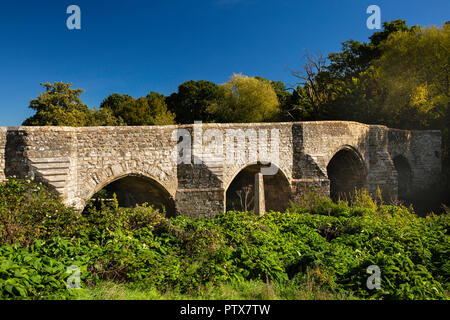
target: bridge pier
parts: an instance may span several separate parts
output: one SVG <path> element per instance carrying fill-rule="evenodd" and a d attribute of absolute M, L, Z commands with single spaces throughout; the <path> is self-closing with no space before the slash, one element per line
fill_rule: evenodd
<path fill-rule="evenodd" d="M 257 173 L 255 176 L 255 180 L 254 201 L 254 211 L 257 216 L 262 216 L 264 215 L 266 210 L 265 207 L 264 183 L 264 182 L 262 173 Z"/>

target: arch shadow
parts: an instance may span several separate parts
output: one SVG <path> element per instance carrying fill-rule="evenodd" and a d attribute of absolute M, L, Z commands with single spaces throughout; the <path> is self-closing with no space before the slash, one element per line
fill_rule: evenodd
<path fill-rule="evenodd" d="M 103 201 L 110 201 L 115 193 L 119 206 L 131 208 L 146 203 L 150 204 L 156 209 L 162 212 L 164 209 L 168 217 L 176 215 L 175 203 L 173 198 L 168 190 L 158 179 L 139 173 L 130 172 L 132 173 L 123 173 L 99 183 L 87 196 L 85 202 L 85 207 L 92 198 Z"/>
<path fill-rule="evenodd" d="M 393 159 L 394 166 L 397 172 L 398 192 L 398 200 L 407 200 L 411 189 L 412 183 L 412 171 L 411 167 L 407 158 L 402 155 L 396 155 Z"/>
<path fill-rule="evenodd" d="M 255 163 L 246 164 L 238 170 L 225 188 L 225 203 L 227 211 L 231 210 L 248 211 L 253 210 L 254 187 L 255 179 L 255 175 L 260 172 L 262 167 L 270 167 L 272 164 L 263 164 L 260 162 L 253 162 Z M 263 175 L 264 188 L 265 204 L 267 211 L 278 211 L 282 212 L 287 209 L 291 195 L 291 186 L 289 180 L 283 171 L 277 166 L 278 171 L 273 175 Z"/>
<path fill-rule="evenodd" d="M 360 154 L 354 147 L 347 145 L 340 147 L 327 164 L 327 175 L 330 182 L 330 196 L 333 201 L 350 198 L 355 191 L 355 189 L 359 190 L 365 187 L 366 183 L 367 169 L 363 158 Z"/>

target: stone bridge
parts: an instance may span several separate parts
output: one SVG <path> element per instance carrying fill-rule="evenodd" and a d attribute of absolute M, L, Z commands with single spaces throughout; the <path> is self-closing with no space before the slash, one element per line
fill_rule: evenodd
<path fill-rule="evenodd" d="M 179 214 L 198 217 L 212 217 L 217 213 L 229 209 L 242 209 L 251 203 L 252 192 L 248 191 L 254 183 L 254 175 L 263 169 L 275 168 L 274 172 L 263 176 L 266 210 L 284 210 L 290 201 L 299 200 L 308 188 L 323 192 L 334 198 L 342 197 L 356 188 L 365 188 L 373 194 L 379 188 L 386 199 L 403 198 L 438 181 L 441 171 L 441 137 L 439 131 L 409 131 L 393 129 L 383 126 L 341 121 L 263 123 L 253 124 L 219 124 L 152 126 L 97 127 L 0 127 L 0 181 L 10 176 L 31 177 L 48 185 L 56 190 L 66 204 L 82 210 L 96 192 L 104 188 L 116 194 L 120 203 L 126 206 L 147 202 L 166 209 L 168 214 Z"/>

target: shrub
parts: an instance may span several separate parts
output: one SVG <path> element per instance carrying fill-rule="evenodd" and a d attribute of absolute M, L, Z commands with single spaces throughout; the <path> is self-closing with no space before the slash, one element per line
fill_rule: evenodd
<path fill-rule="evenodd" d="M 24 246 L 28 246 L 33 243 L 36 239 L 44 239 L 54 236 L 75 234 L 83 228 L 81 224 L 79 215 L 72 209 L 68 208 L 62 204 L 58 195 L 43 185 L 30 180 L 26 180 L 11 178 L 5 182 L 0 184 L 0 244 L 7 244 L 19 243 Z"/>
<path fill-rule="evenodd" d="M 91 208 L 81 216 L 63 206 L 56 195 L 30 181 L 12 179 L 1 186 L 2 217 L 8 223 L 3 225 L 0 249 L 0 298 L 9 299 L 23 298 L 27 299 L 72 298 L 74 291 L 66 290 L 67 266 L 76 265 L 81 269 L 82 287 L 94 286 L 104 280 L 131 284 L 142 289 L 157 288 L 162 291 L 175 291 L 184 294 L 205 292 L 224 283 L 254 282 L 279 285 L 288 284 L 291 291 L 294 283 L 307 282 L 321 289 L 317 292 L 333 292 L 339 295 L 373 299 L 448 299 L 450 267 L 448 260 L 450 244 L 448 213 L 420 218 L 407 207 L 377 204 L 365 194 L 349 203 L 336 203 L 314 196 L 306 207 L 293 206 L 284 213 L 270 211 L 261 217 L 248 213 L 232 211 L 218 214 L 215 219 L 191 218 L 180 216 L 168 219 L 161 213 L 147 205 L 130 208 L 120 208 L 116 205 Z M 369 265 L 377 265 L 381 271 L 381 290 L 370 290 L 366 285 Z"/>

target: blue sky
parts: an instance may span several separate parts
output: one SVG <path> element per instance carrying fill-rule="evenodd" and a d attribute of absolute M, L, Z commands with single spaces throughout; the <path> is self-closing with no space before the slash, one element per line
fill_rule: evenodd
<path fill-rule="evenodd" d="M 103 99 L 113 92 L 126 93 L 136 97 L 143 96 L 153 90 L 167 95 L 177 90 L 177 86 L 187 80 L 208 80 L 222 84 L 234 73 L 242 73 L 249 76 L 261 76 L 293 85 L 295 81 L 288 69 L 301 69 L 304 51 L 327 53 L 340 50 L 340 42 L 350 39 L 365 41 L 373 31 L 366 28 L 366 8 L 373 3 L 381 7 L 381 21 L 389 21 L 400 18 L 407 21 L 408 25 L 442 25 L 449 19 L 450 0 L 413 1 L 409 0 L 368 1 L 364 0 L 318 0 L 312 1 L 286 0 L 203 0 L 169 1 L 150 0 L 144 1 L 46 0 L 2 1 L 0 8 L 0 126 L 19 125 L 34 112 L 27 108 L 30 100 L 42 92 L 41 82 L 65 81 L 73 83 L 73 87 L 85 89 L 81 100 L 91 107 L 98 107 Z M 81 30 L 68 30 L 66 26 L 67 7 L 74 4 L 81 8 Z"/>

